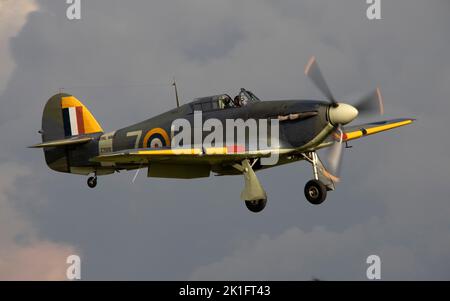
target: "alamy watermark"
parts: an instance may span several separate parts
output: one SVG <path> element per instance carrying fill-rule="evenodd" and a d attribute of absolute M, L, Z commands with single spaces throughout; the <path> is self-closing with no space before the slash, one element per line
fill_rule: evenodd
<path fill-rule="evenodd" d="M 367 257 L 366 262 L 369 265 L 366 271 L 366 277 L 370 280 L 380 280 L 381 278 L 381 260 L 379 256 L 377 255 L 371 255 Z"/>
<path fill-rule="evenodd" d="M 210 118 L 203 121 L 202 111 L 194 111 L 193 128 L 189 120 L 182 118 L 174 120 L 171 127 L 171 135 L 172 139 L 171 144 L 172 149 L 179 150 L 194 147 L 201 148 L 204 152 L 213 154 L 222 149 L 226 149 L 226 154 L 246 152 L 244 153 L 257 153 L 261 156 L 260 161 L 261 165 L 273 165 L 277 164 L 279 157 L 279 119 L 272 119 L 225 119 L 225 126 L 221 120 L 214 118 Z"/>
<path fill-rule="evenodd" d="M 66 263 L 69 265 L 66 270 L 66 278 L 69 280 L 80 280 L 81 278 L 81 260 L 80 256 L 76 255 L 69 255 L 66 260 Z"/>
<path fill-rule="evenodd" d="M 366 15 L 367 19 L 372 20 L 381 20 L 381 0 L 366 0 L 366 3 L 369 5 L 366 11 Z"/>
<path fill-rule="evenodd" d="M 81 0 L 66 0 L 66 2 L 68 5 L 67 9 L 66 10 L 66 16 L 68 20 L 80 20 L 81 18 Z"/>

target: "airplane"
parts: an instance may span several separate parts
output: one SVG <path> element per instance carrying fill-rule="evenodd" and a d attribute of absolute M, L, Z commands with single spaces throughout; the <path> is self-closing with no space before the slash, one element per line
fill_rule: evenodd
<path fill-rule="evenodd" d="M 40 133 L 43 142 L 29 147 L 36 148 L 43 148 L 48 167 L 59 172 L 90 176 L 87 181 L 89 187 L 94 188 L 97 184 L 97 176 L 111 174 L 125 170 L 138 170 L 147 167 L 147 177 L 187 179 L 209 177 L 211 173 L 219 176 L 230 175 L 242 175 L 244 179 L 244 187 L 240 196 L 248 209 L 252 212 L 260 212 L 266 207 L 267 195 L 256 175 L 256 171 L 299 161 L 311 163 L 313 178 L 305 184 L 304 193 L 307 200 L 314 205 L 322 204 L 327 196 L 327 192 L 334 190 L 339 180 L 340 163 L 344 147 L 349 147 L 348 142 L 357 139 L 410 124 L 416 119 L 410 118 L 403 118 L 346 126 L 359 116 L 383 115 L 384 110 L 382 96 L 378 88 L 352 105 L 342 102 L 338 102 L 331 92 L 323 76 L 316 59 L 312 57 L 306 66 L 305 73 L 318 89 L 325 96 L 326 100 L 261 100 L 250 91 L 243 88 L 234 99 L 226 94 L 202 97 L 144 121 L 110 132 L 105 132 L 86 106 L 73 95 L 65 93 L 58 93 L 49 99 L 44 108 Z M 220 120 L 277 120 L 279 126 L 278 141 L 267 148 L 249 148 L 247 144 L 241 145 L 225 141 L 217 144 L 221 147 L 205 147 L 190 143 L 179 149 L 170 146 L 174 137 L 173 121 L 182 118 L 193 124 L 196 112 L 201 112 L 204 117 Z M 323 148 L 330 148 L 326 164 L 318 157 L 317 151 Z M 261 164 L 262 160 L 275 153 L 278 157 L 277 163 L 270 165 Z M 203 132 L 202 139 L 208 134 Z"/>

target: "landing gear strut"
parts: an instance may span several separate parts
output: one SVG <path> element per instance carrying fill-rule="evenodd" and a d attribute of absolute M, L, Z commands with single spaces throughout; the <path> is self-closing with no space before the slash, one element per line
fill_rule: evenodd
<path fill-rule="evenodd" d="M 304 189 L 304 193 L 306 198 L 310 203 L 314 205 L 318 205 L 324 202 L 326 198 L 327 194 L 327 186 L 323 182 L 319 180 L 319 170 L 318 166 L 319 164 L 319 160 L 318 155 L 314 152 L 310 152 L 308 156 L 304 155 L 305 159 L 311 163 L 313 168 L 313 173 L 314 179 L 307 182 Z"/>
<path fill-rule="evenodd" d="M 249 160 L 245 159 L 239 164 L 235 164 L 232 166 L 242 173 L 244 177 L 244 188 L 241 194 L 241 199 L 245 201 L 246 207 L 252 212 L 256 213 L 260 212 L 265 208 L 267 201 L 267 197 L 266 193 L 262 187 L 253 169 L 253 165 L 257 162 L 255 161 L 251 165 Z"/>
<path fill-rule="evenodd" d="M 97 177 L 95 174 L 93 177 L 89 177 L 87 181 L 87 185 L 91 188 L 95 188 L 97 184 Z"/>

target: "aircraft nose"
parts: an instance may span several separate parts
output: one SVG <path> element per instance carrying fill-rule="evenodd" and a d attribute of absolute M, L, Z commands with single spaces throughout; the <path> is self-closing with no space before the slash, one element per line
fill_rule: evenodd
<path fill-rule="evenodd" d="M 335 125 L 340 124 L 344 125 L 349 123 L 355 119 L 358 115 L 358 110 L 354 107 L 348 104 L 342 103 L 337 103 L 339 104 L 335 107 L 331 106 L 329 109 L 329 116 L 330 122 L 334 124 Z"/>

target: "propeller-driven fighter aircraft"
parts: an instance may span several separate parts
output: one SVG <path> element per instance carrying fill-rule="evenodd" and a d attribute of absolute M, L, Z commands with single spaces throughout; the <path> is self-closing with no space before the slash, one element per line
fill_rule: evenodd
<path fill-rule="evenodd" d="M 148 169 L 148 177 L 177 178 L 185 179 L 209 177 L 211 173 L 218 175 L 244 175 L 244 188 L 241 193 L 241 198 L 251 212 L 260 212 L 266 207 L 267 195 L 254 171 L 303 160 L 312 164 L 312 178 L 304 187 L 305 198 L 314 205 L 321 204 L 326 198 L 328 191 L 334 190 L 337 183 L 343 149 L 349 141 L 412 123 L 415 119 L 405 118 L 348 126 L 357 116 L 383 115 L 383 102 L 379 88 L 351 105 L 335 100 L 313 56 L 306 66 L 305 73 L 325 97 L 327 101 L 313 100 L 276 100 L 262 101 L 249 91 L 242 89 L 234 99 L 225 94 L 199 98 L 172 110 L 133 125 L 106 134 L 85 105 L 72 95 L 64 93 L 55 94 L 46 103 L 43 114 L 41 131 L 42 142 L 30 147 L 43 148 L 47 165 L 55 171 L 90 176 L 86 182 L 91 189 L 97 185 L 97 176 L 128 170 Z M 249 147 L 247 143 L 230 142 L 224 138 L 229 133 L 220 133 L 221 141 L 217 141 L 210 147 L 191 142 L 180 148 L 172 146 L 177 128 L 173 126 L 175 120 L 183 119 L 195 127 L 195 116 L 199 111 L 205 120 L 213 119 L 224 123 L 228 120 L 256 120 L 259 125 L 262 120 L 278 122 L 277 142 L 270 135 L 266 146 Z M 316 152 L 323 148 L 330 148 L 327 160 L 322 161 Z M 274 154 L 278 155 L 275 164 L 262 164 L 262 160 Z M 209 133 L 202 131 L 200 139 L 205 139 Z"/>

